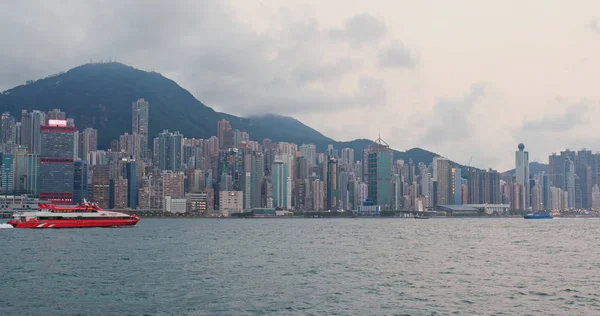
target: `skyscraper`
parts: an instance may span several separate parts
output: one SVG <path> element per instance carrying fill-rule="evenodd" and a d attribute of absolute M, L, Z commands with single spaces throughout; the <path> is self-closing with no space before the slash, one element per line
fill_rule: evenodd
<path fill-rule="evenodd" d="M 27 112 L 26 110 L 22 110 L 21 117 L 21 143 L 28 148 L 30 153 L 35 154 L 39 154 L 41 149 L 41 137 L 40 139 L 41 132 L 40 127 L 46 124 L 46 113 L 39 111 L 35 110 L 31 112 Z"/>
<path fill-rule="evenodd" d="M 312 207 L 313 211 L 322 211 L 324 208 L 323 202 L 324 200 L 324 182 L 321 180 L 317 179 L 313 179 L 311 184 L 312 190 L 311 189 L 312 199 Z"/>
<path fill-rule="evenodd" d="M 6 153 L 2 155 L 2 194 L 12 194 L 14 190 L 14 155 Z"/>
<path fill-rule="evenodd" d="M 62 120 L 56 120 L 54 125 L 40 126 L 41 133 L 40 138 L 41 147 L 40 156 L 40 199 L 50 200 L 58 204 L 71 204 L 73 201 L 74 159 L 74 137 L 75 127 L 66 125 L 66 121 Z"/>
<path fill-rule="evenodd" d="M 393 154 L 388 144 L 384 142 L 381 138 L 378 138 L 375 144 L 369 147 L 367 172 L 368 174 L 368 199 L 385 209 L 391 208 L 393 196 L 392 171 L 392 166 Z"/>
<path fill-rule="evenodd" d="M 565 189 L 567 193 L 568 197 L 567 196 L 568 202 L 567 204 L 568 208 L 575 208 L 575 165 L 573 161 L 568 157 L 564 162 L 565 185 Z"/>
<path fill-rule="evenodd" d="M 435 179 L 434 179 L 437 183 L 437 188 L 436 197 L 437 205 L 446 205 L 450 203 L 450 194 L 451 190 L 450 179 L 450 166 L 448 158 L 439 157 L 435 157 L 433 161 L 434 166 Z"/>
<path fill-rule="evenodd" d="M 327 173 L 327 179 L 326 186 L 327 184 L 326 195 L 327 201 L 326 206 L 327 210 L 337 210 L 339 206 L 338 203 L 338 168 L 337 160 L 334 156 L 329 157 Z"/>
<path fill-rule="evenodd" d="M 291 180 L 289 176 L 288 170 L 288 166 L 284 164 L 280 159 L 273 161 L 271 178 L 273 187 L 273 207 L 277 207 L 291 209 Z"/>
<path fill-rule="evenodd" d="M 230 122 L 228 120 L 222 119 L 217 122 L 217 136 L 219 143 L 219 149 L 226 149 L 225 144 L 230 142 L 226 141 L 226 137 L 232 136 L 231 137 L 231 142 L 233 145 L 233 134 Z M 229 132 L 227 131 L 231 131 L 231 135 L 227 135 L 225 134 Z"/>
<path fill-rule="evenodd" d="M 47 114 L 48 125 L 50 125 L 49 122 L 51 120 L 67 120 L 66 113 L 62 111 L 59 109 L 54 109 L 50 111 Z M 46 122 L 42 125 L 47 125 Z"/>
<path fill-rule="evenodd" d="M 142 140 L 140 135 L 136 134 L 130 134 L 126 133 L 119 136 L 119 144 L 120 150 L 126 153 L 130 157 L 136 160 L 141 160 L 142 156 L 142 146 L 141 144 Z"/>
<path fill-rule="evenodd" d="M 170 196 L 173 198 L 181 198 L 185 197 L 184 186 L 184 173 L 180 172 L 175 172 L 167 171 L 161 173 L 162 179 L 163 193 L 163 197 Z"/>
<path fill-rule="evenodd" d="M 88 199 L 88 164 L 87 160 L 79 160 L 74 162 L 74 178 L 73 185 L 74 183 L 73 196 L 73 202 L 76 204 L 82 203 L 84 199 Z"/>
<path fill-rule="evenodd" d="M 36 198 L 39 194 L 40 178 L 40 159 L 39 155 L 32 154 L 28 154 L 26 159 L 27 159 L 26 184 L 26 193 L 32 195 Z"/>
<path fill-rule="evenodd" d="M 343 148 L 341 151 L 341 165 L 348 166 L 351 168 L 353 167 L 354 159 L 354 149 L 350 148 Z"/>
<path fill-rule="evenodd" d="M 132 209 L 136 209 L 138 204 L 139 184 L 139 180 L 140 176 L 139 173 L 139 167 L 137 161 L 129 161 L 126 166 L 127 185 L 128 197 L 127 207 Z"/>
<path fill-rule="evenodd" d="M 127 207 L 128 201 L 128 180 L 122 177 L 118 177 L 120 178 L 110 180 L 110 203 L 109 207 L 116 209 L 123 209 Z"/>
<path fill-rule="evenodd" d="M 475 169 L 468 170 L 467 193 L 467 201 L 463 204 L 482 204 L 481 197 L 481 172 Z"/>
<path fill-rule="evenodd" d="M 450 199 L 451 204 L 456 205 L 461 205 L 463 204 L 462 199 L 462 189 L 461 191 L 462 185 L 461 181 L 462 179 L 461 172 L 461 168 L 451 168 L 451 190 Z"/>
<path fill-rule="evenodd" d="M 313 144 L 304 144 L 299 147 L 299 150 L 306 159 L 307 161 L 308 168 L 309 168 L 317 164 L 316 159 L 316 154 L 317 156 L 316 150 L 316 146 Z"/>
<path fill-rule="evenodd" d="M 5 143 L 13 142 L 15 138 L 15 119 L 7 111 L 1 115 L 0 120 L 0 143 L 7 144 Z"/>
<path fill-rule="evenodd" d="M 97 203 L 100 208 L 109 208 L 110 200 L 110 174 L 108 165 L 94 165 L 92 168 L 93 175 L 92 180 L 92 198 L 95 203 Z"/>
<path fill-rule="evenodd" d="M 490 169 L 489 171 L 488 169 L 489 185 L 489 201 L 486 203 L 493 204 L 498 204 L 502 203 L 500 192 L 501 192 L 500 185 L 500 173 L 495 170 Z"/>
<path fill-rule="evenodd" d="M 92 128 L 86 128 L 80 133 L 79 138 L 79 150 L 78 157 L 84 160 L 88 160 L 88 154 L 93 151 L 97 151 L 97 130 Z"/>
<path fill-rule="evenodd" d="M 140 136 L 140 145 L 143 158 L 147 158 L 148 148 L 148 137 L 149 131 L 148 127 L 149 123 L 149 103 L 141 98 L 136 101 L 132 102 L 132 133 L 136 134 Z"/>
<path fill-rule="evenodd" d="M 527 209 L 530 205 L 529 169 L 529 155 L 527 151 L 524 151 L 525 145 L 521 143 L 518 146 L 518 151 L 515 152 L 516 164 L 516 183 L 521 184 L 524 188 L 524 193 L 522 197 L 523 201 L 519 204 L 523 206 L 523 209 Z"/>
<path fill-rule="evenodd" d="M 158 161 L 160 170 L 166 170 L 177 171 L 182 170 L 183 160 L 183 135 L 178 132 L 172 133 L 165 129 L 158 137 Z"/>
<path fill-rule="evenodd" d="M 258 152 L 253 152 L 251 160 L 251 188 L 252 192 L 251 197 L 251 203 L 252 207 L 257 208 L 263 206 L 262 201 L 262 184 L 264 176 L 264 157 L 262 153 Z"/>

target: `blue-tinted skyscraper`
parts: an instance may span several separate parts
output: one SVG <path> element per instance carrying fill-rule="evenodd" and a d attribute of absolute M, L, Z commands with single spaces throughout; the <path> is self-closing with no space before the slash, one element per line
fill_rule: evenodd
<path fill-rule="evenodd" d="M 452 204 L 457 205 L 461 205 L 463 204 L 462 197 L 462 184 L 461 169 L 459 168 L 452 168 L 451 171 L 451 200 Z"/>
<path fill-rule="evenodd" d="M 29 154 L 26 159 L 27 159 L 26 184 L 26 193 L 36 197 L 39 195 L 40 177 L 40 160 L 39 155 L 33 154 Z"/>
<path fill-rule="evenodd" d="M 2 155 L 2 193 L 7 194 L 12 194 L 14 190 L 14 155 L 6 153 Z"/>
<path fill-rule="evenodd" d="M 291 182 L 288 175 L 288 166 L 280 160 L 274 160 L 272 166 L 271 176 L 273 188 L 273 206 L 276 207 L 287 208 L 291 207 L 291 202 L 290 189 Z"/>
<path fill-rule="evenodd" d="M 230 149 L 219 152 L 219 166 L 218 164 L 219 179 L 231 179 L 231 186 L 227 185 L 228 189 L 226 190 L 242 191 L 242 183 L 245 176 L 244 168 L 243 164 L 244 156 L 243 151 L 236 148 L 230 148 Z M 230 177 L 223 177 L 228 176 Z"/>
<path fill-rule="evenodd" d="M 182 170 L 183 160 L 183 135 L 178 132 L 172 133 L 166 130 L 159 134 L 158 139 L 158 159 L 159 167 L 161 171 L 168 170 L 174 171 L 178 171 Z"/>
<path fill-rule="evenodd" d="M 132 209 L 136 209 L 138 204 L 139 180 L 139 164 L 135 161 L 129 161 L 126 166 L 126 174 L 128 182 L 128 201 L 127 206 Z"/>
<path fill-rule="evenodd" d="M 87 199 L 89 195 L 88 182 L 88 160 L 80 160 L 74 162 L 74 175 L 73 202 L 76 204 L 82 203 L 84 199 Z"/>
<path fill-rule="evenodd" d="M 376 144 L 374 144 L 369 148 L 368 157 L 368 178 L 368 199 L 379 205 L 384 209 L 390 209 L 393 196 L 392 177 L 392 167 L 393 153 L 387 144 L 383 140 L 378 139 Z"/>

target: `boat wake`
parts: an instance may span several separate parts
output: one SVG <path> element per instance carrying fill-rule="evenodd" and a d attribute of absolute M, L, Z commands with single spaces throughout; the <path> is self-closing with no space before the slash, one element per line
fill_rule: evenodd
<path fill-rule="evenodd" d="M 0 223 L 0 229 L 7 228 L 14 228 L 12 225 L 4 223 Z"/>

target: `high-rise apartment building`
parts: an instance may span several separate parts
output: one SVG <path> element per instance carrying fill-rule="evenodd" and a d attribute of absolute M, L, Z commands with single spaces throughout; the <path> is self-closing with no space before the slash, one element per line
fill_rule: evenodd
<path fill-rule="evenodd" d="M 320 211 L 324 210 L 324 205 L 323 203 L 325 199 L 324 181 L 317 179 L 313 179 L 311 184 L 312 190 L 312 207 L 314 211 Z"/>
<path fill-rule="evenodd" d="M 41 149 L 41 131 L 40 127 L 46 125 L 47 120 L 44 112 L 35 110 L 31 112 L 27 112 L 26 110 L 22 110 L 21 117 L 21 143 L 28 148 L 29 152 L 33 154 L 39 154 Z"/>
<path fill-rule="evenodd" d="M 147 158 L 148 149 L 149 121 L 149 103 L 141 98 L 136 101 L 132 102 L 132 133 L 139 135 L 140 139 L 140 145 L 141 151 L 143 158 Z"/>
<path fill-rule="evenodd" d="M 115 209 L 122 209 L 127 208 L 128 202 L 128 180 L 122 177 L 110 180 L 110 203 L 109 207 Z"/>
<path fill-rule="evenodd" d="M 316 149 L 316 145 L 312 144 L 304 144 L 299 147 L 299 150 L 304 157 L 306 158 L 308 167 L 309 168 L 317 164 L 316 158 L 317 154 Z"/>
<path fill-rule="evenodd" d="M 119 146 L 121 151 L 126 153 L 128 157 L 130 157 L 138 161 L 140 161 L 142 157 L 142 144 L 141 146 L 142 140 L 140 134 L 130 134 L 126 133 L 119 136 Z"/>
<path fill-rule="evenodd" d="M 16 132 L 15 127 L 16 122 L 13 116 L 10 113 L 6 112 L 0 116 L 0 143 L 5 144 L 9 143 L 18 144 L 16 141 L 15 132 Z"/>
<path fill-rule="evenodd" d="M 53 109 L 47 113 L 47 122 L 46 122 L 42 125 L 51 125 L 50 122 L 50 120 L 67 120 L 66 113 L 67 112 L 64 112 L 59 109 Z"/>
<path fill-rule="evenodd" d="M 350 148 L 343 148 L 341 151 L 341 165 L 345 166 L 349 166 L 351 168 L 353 167 L 354 161 L 354 149 Z"/>
<path fill-rule="evenodd" d="M 110 204 L 110 178 L 109 165 L 101 165 L 100 164 L 92 166 L 92 196 L 93 202 L 97 203 L 100 208 L 109 208 Z"/>
<path fill-rule="evenodd" d="M 564 161 L 565 187 L 568 197 L 568 208 L 575 208 L 575 184 L 576 180 L 575 167 L 574 161 L 569 157 Z"/>
<path fill-rule="evenodd" d="M 161 173 L 162 178 L 163 196 L 170 196 L 173 198 L 181 198 L 185 197 L 184 186 L 184 172 L 176 172 L 166 171 Z"/>
<path fill-rule="evenodd" d="M 78 157 L 83 160 L 88 160 L 89 153 L 97 150 L 97 138 L 98 134 L 96 129 L 90 128 L 86 128 L 79 134 Z"/>
<path fill-rule="evenodd" d="M 178 171 L 183 170 L 183 135 L 178 132 L 172 133 L 167 130 L 165 130 L 158 135 L 158 165 L 160 170 Z"/>

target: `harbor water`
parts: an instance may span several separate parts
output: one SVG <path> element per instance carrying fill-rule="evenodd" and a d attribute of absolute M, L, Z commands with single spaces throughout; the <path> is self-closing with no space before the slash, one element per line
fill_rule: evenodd
<path fill-rule="evenodd" d="M 530 221 L 521 218 L 475 219 L 360 219 L 142 219 L 135 228 L 107 228 L 48 230 L 0 229 L 0 240 L 3 250 L 0 256 L 0 315 L 449 315 L 595 315 L 600 314 L 600 247 L 596 247 L 600 234 L 600 219 L 562 219 Z"/>

